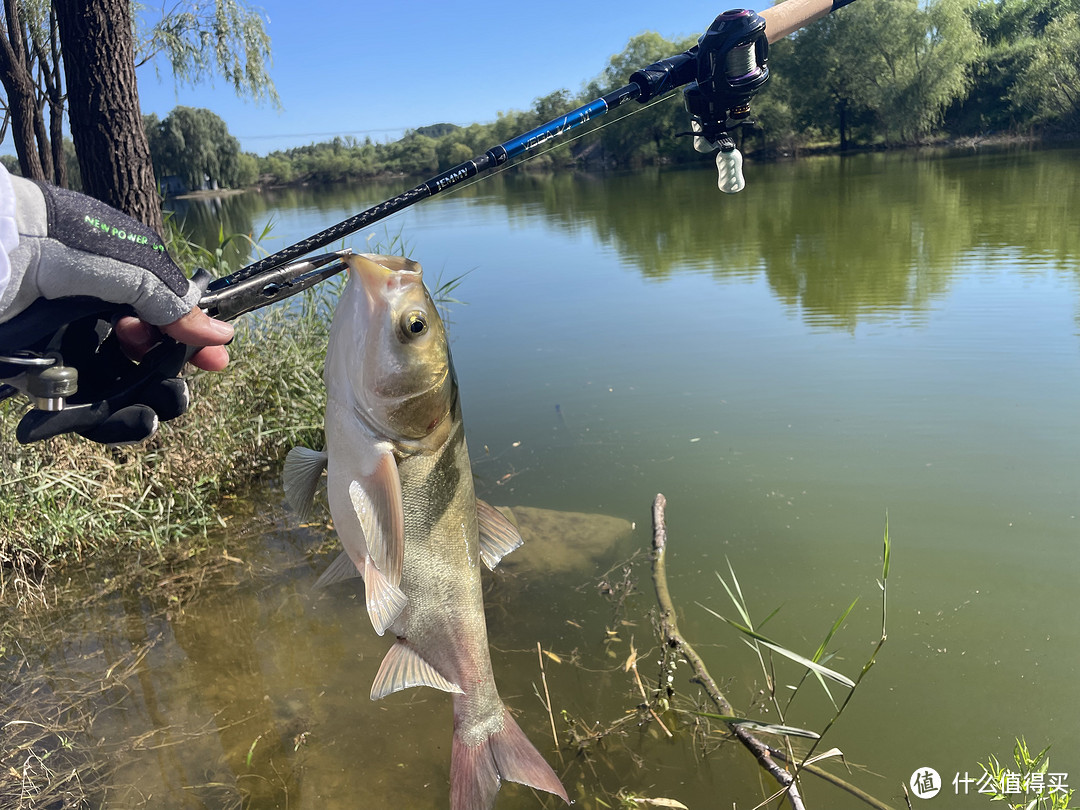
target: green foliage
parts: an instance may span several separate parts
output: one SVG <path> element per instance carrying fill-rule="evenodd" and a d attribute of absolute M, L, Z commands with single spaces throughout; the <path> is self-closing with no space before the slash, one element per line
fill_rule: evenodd
<path fill-rule="evenodd" d="M 240 96 L 249 96 L 257 101 L 268 100 L 276 105 L 280 104 L 277 93 L 268 71 L 271 59 L 271 41 L 265 30 L 262 15 L 238 0 L 183 0 L 175 5 L 148 29 L 140 32 L 137 48 L 138 65 L 150 61 L 160 54 L 166 58 L 177 84 L 196 85 L 212 78 L 215 72 L 224 78 Z"/>
<path fill-rule="evenodd" d="M 987 763 L 981 764 L 984 776 L 978 780 L 981 790 L 986 787 L 992 801 L 1004 801 L 1011 810 L 1068 810 L 1074 790 L 1065 786 L 1066 774 L 1058 774 L 1050 771 L 1049 745 L 1035 754 L 1031 753 L 1024 737 L 1016 739 L 1012 757 L 1018 770 L 1003 767 L 994 755 L 989 756 Z"/>
<path fill-rule="evenodd" d="M 770 47 L 771 80 L 754 101 L 752 113 L 759 126 L 744 133 L 743 148 L 788 148 L 839 141 L 842 149 L 852 143 L 918 143 L 945 132 L 957 135 L 979 135 L 991 130 L 1022 130 L 1032 126 L 1076 127 L 1080 106 L 1080 0 L 860 0 Z M 495 121 L 462 127 L 444 122 L 412 130 L 398 141 L 383 143 L 347 137 L 277 152 L 255 159 L 222 152 L 224 160 L 233 164 L 229 184 L 244 185 L 257 181 L 273 184 L 348 182 L 389 175 L 426 177 L 448 169 L 627 83 L 634 70 L 692 47 L 694 40 L 671 41 L 652 31 L 633 37 L 579 93 L 562 88 L 536 99 L 529 110 L 500 112 Z M 678 91 L 644 107 L 632 103 L 529 156 L 527 167 L 541 172 L 577 167 L 612 168 L 704 161 L 685 138 L 675 137 L 690 127 Z"/>
<path fill-rule="evenodd" d="M 189 189 L 244 186 L 253 184 L 258 178 L 258 161 L 254 156 L 241 154 L 239 141 L 229 133 L 224 121 L 208 109 L 177 106 L 160 123 L 154 115 L 144 117 L 144 128 L 147 134 L 156 174 L 160 182 L 165 176 L 176 175 L 183 177 Z"/>
<path fill-rule="evenodd" d="M 964 97 L 972 81 L 973 68 L 981 56 L 980 38 L 972 27 L 970 14 L 975 7 L 974 0 L 933 0 L 925 5 L 916 0 L 861 0 L 841 13 L 833 14 L 793 36 L 791 52 L 780 50 L 773 71 L 784 76 L 798 123 L 822 133 L 839 135 L 843 145 L 854 128 L 867 138 L 867 123 L 872 124 L 871 132 L 893 142 L 918 142 L 934 132 L 950 105 Z"/>
<path fill-rule="evenodd" d="M 1030 112 L 1035 123 L 1055 123 L 1074 128 L 1080 121 L 1080 3 L 1074 3 L 1074 8 L 1063 12 L 1048 23 L 1040 36 L 1032 37 L 1025 42 L 1026 63 L 1022 66 L 1010 91 L 1010 98 L 1016 107 Z"/>
<path fill-rule="evenodd" d="M 643 164 L 696 161 L 703 159 L 692 148 L 689 139 L 676 137 L 676 133 L 689 131 L 689 119 L 683 108 L 680 90 L 643 107 L 629 104 L 614 121 L 605 123 L 600 132 L 599 141 L 603 151 L 603 163 L 623 167 L 639 166 Z M 633 72 L 654 62 L 686 50 L 696 43 L 694 39 L 670 41 L 653 32 L 646 32 L 632 38 L 622 52 L 611 57 L 602 75 L 588 85 L 586 95 L 591 98 L 608 93 L 626 84 Z"/>

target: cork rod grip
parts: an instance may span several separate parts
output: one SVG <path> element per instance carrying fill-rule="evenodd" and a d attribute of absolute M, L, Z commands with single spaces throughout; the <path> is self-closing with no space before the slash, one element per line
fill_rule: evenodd
<path fill-rule="evenodd" d="M 766 35 L 770 44 L 779 40 L 846 4 L 852 0 L 788 0 L 760 12 L 760 16 L 766 20 Z"/>

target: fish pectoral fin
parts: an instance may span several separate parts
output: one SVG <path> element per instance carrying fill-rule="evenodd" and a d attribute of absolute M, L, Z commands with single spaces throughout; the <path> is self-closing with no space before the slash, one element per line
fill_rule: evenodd
<path fill-rule="evenodd" d="M 360 481 L 354 480 L 349 484 L 349 496 L 363 532 L 368 551 L 376 566 L 394 587 L 400 584 L 404 552 L 404 517 L 401 485 L 396 463 L 392 453 L 384 452 L 380 456 L 372 473 Z"/>
<path fill-rule="evenodd" d="M 327 453 L 313 450 L 302 446 L 297 446 L 290 450 L 286 457 L 283 473 L 283 483 L 287 500 L 303 521 L 310 516 L 314 500 L 314 496 L 323 471 L 327 465 Z"/>
<path fill-rule="evenodd" d="M 377 700 L 397 691 L 416 686 L 429 686 L 449 693 L 464 694 L 461 688 L 444 677 L 403 639 L 399 639 L 389 651 L 382 662 L 371 689 L 371 700 Z"/>
<path fill-rule="evenodd" d="M 368 615 L 376 632 L 381 637 L 406 606 L 408 600 L 404 593 L 385 576 L 374 564 L 370 556 L 365 558 L 365 568 L 363 574 Z"/>
<path fill-rule="evenodd" d="M 331 563 L 314 584 L 314 588 L 325 588 L 343 581 L 361 577 L 361 573 L 347 553 L 342 551 Z"/>
<path fill-rule="evenodd" d="M 504 556 L 522 545 L 523 540 L 516 526 L 502 513 L 481 499 L 476 499 L 476 507 L 479 531 L 479 541 L 481 558 L 489 570 L 494 570 Z"/>

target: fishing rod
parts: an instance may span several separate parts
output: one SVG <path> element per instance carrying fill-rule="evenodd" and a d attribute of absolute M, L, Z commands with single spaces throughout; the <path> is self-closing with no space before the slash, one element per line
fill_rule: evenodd
<path fill-rule="evenodd" d="M 215 294 L 321 248 L 404 209 L 502 165 L 630 101 L 647 102 L 684 85 L 684 101 L 691 118 L 695 148 L 706 153 L 718 149 L 719 188 L 731 194 L 743 189 L 742 159 L 729 133 L 749 122 L 750 101 L 769 78 L 767 62 L 768 46 L 854 0 L 787 0 L 758 14 L 748 10 L 730 10 L 718 16 L 696 45 L 681 54 L 664 59 L 633 73 L 627 85 L 494 147 L 402 193 L 211 283 L 207 293 Z"/>
<path fill-rule="evenodd" d="M 428 198 L 505 164 L 632 100 L 644 104 L 682 86 L 696 150 L 707 153 L 715 151 L 719 189 L 731 194 L 743 189 L 742 159 L 731 133 L 750 123 L 750 101 L 769 79 L 768 46 L 854 0 L 788 0 L 759 13 L 742 9 L 726 11 L 716 18 L 694 47 L 634 72 L 625 86 L 492 148 L 404 192 L 215 281 L 202 269 L 191 278 L 205 291 L 198 305 L 209 315 L 225 321 L 295 295 L 346 269 L 343 250 L 307 258 L 312 252 Z M 66 432 L 91 428 L 129 405 L 140 402 L 150 388 L 178 375 L 195 350 L 165 338 L 137 364 L 123 357 L 113 332 L 95 342 L 92 324 L 109 322 L 132 308 L 90 298 L 42 299 L 0 328 L 0 378 L 14 383 L 0 386 L 0 401 L 21 391 L 34 406 L 20 424 L 15 436 L 23 444 Z M 80 391 L 76 363 L 64 362 L 65 352 L 111 371 Z"/>

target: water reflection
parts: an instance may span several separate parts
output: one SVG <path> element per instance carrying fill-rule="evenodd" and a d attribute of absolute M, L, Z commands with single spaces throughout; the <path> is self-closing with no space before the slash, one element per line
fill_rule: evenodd
<path fill-rule="evenodd" d="M 916 318 L 949 290 L 961 263 L 990 263 L 1002 245 L 1019 252 L 1034 273 L 1063 268 L 1073 272 L 1080 239 L 1074 216 L 1080 201 L 1080 164 L 1076 150 L 1008 150 L 929 159 L 919 154 L 879 154 L 804 159 L 791 164 L 748 165 L 749 188 L 733 197 L 718 193 L 707 171 L 644 171 L 616 176 L 499 174 L 451 194 L 454 210 L 480 209 L 512 226 L 540 218 L 570 237 L 584 231 L 644 277 L 660 281 L 681 273 L 706 273 L 722 281 L 764 274 L 776 297 L 818 326 L 850 331 L 861 321 L 902 315 Z M 176 201 L 178 214 L 197 240 L 213 243 L 222 219 L 227 232 L 256 233 L 272 221 L 271 250 L 324 228 L 404 189 L 405 181 L 352 187 L 283 189 L 210 200 Z"/>
<path fill-rule="evenodd" d="M 654 660 L 647 578 L 620 609 L 595 586 L 610 564 L 644 546 L 649 504 L 657 490 L 669 495 L 670 575 L 682 625 L 739 708 L 753 706 L 764 683 L 751 654 L 697 603 L 730 614 L 714 573 L 732 563 L 759 619 L 780 605 L 769 634 L 808 654 L 855 596 L 863 597 L 835 642 L 835 667 L 851 676 L 876 637 L 880 535 L 887 509 L 894 543 L 888 643 L 855 705 L 827 740 L 869 771 L 850 775 L 863 788 L 901 807 L 896 788 L 918 766 L 973 772 L 989 753 L 1006 757 L 1019 733 L 1038 746 L 1051 742 L 1062 771 L 1080 768 L 1080 738 L 1067 709 L 1078 701 L 1077 508 L 1080 497 L 1080 360 L 1075 319 L 1080 277 L 1077 151 L 977 153 L 932 161 L 906 155 L 868 155 L 749 167 L 747 191 L 723 198 L 705 172 L 653 172 L 609 178 L 504 174 L 418 208 L 404 221 L 427 268 L 483 266 L 460 291 L 468 305 L 455 309 L 455 353 L 480 494 L 490 501 L 614 515 L 639 524 L 605 559 L 577 557 L 584 543 L 561 535 L 548 555 L 574 561 L 570 570 L 530 561 L 487 580 L 489 628 L 499 689 L 545 755 L 550 729 L 537 692 L 537 640 L 567 663 L 547 667 L 553 704 L 587 727 L 619 715 L 641 699 L 623 667 L 633 643 L 643 661 Z M 109 682 L 92 727 L 71 737 L 115 772 L 109 807 L 228 807 L 249 794 L 251 807 L 446 806 L 450 702 L 429 690 L 410 690 L 373 705 L 366 695 L 388 642 L 373 635 L 354 592 L 313 593 L 317 567 L 304 552 L 326 536 L 322 529 L 255 524 L 258 496 L 233 525 L 256 525 L 256 536 L 227 545 L 244 562 L 193 601 L 172 602 L 152 584 L 65 617 L 60 639 L 25 653 L 40 665 L 17 670 L 62 692 L 66 684 Z M 762 795 L 757 775 L 740 752 L 703 750 L 690 734 L 670 742 L 636 727 L 602 742 L 587 761 L 565 747 L 559 771 L 583 808 L 623 787 L 692 805 L 754 806 Z M 276 198 L 232 197 L 256 231 L 273 215 L 282 244 L 309 235 L 398 189 L 298 189 Z M 818 729 L 832 711 L 823 697 L 790 716 L 792 724 Z M 542 807 L 542 801 L 507 787 L 498 807 Z M 813 802 L 844 809 L 860 805 L 817 787 Z"/>

